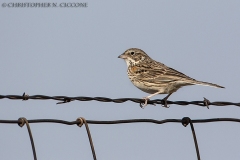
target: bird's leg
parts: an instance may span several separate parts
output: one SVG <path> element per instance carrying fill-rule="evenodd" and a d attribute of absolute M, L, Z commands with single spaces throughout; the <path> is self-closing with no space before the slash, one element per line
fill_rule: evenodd
<path fill-rule="evenodd" d="M 142 106 L 142 104 L 140 104 L 140 107 L 144 109 L 145 105 L 146 107 L 147 105 L 148 100 L 150 100 L 150 98 L 156 95 L 161 93 L 161 91 L 160 91 L 158 92 L 157 92 L 146 97 L 144 97 L 142 98 L 146 101 L 145 102 Z"/>
<path fill-rule="evenodd" d="M 167 108 L 169 108 L 169 106 L 167 106 L 167 100 L 172 93 L 168 94 L 165 98 L 161 99 L 164 101 L 164 105 L 163 106 Z"/>

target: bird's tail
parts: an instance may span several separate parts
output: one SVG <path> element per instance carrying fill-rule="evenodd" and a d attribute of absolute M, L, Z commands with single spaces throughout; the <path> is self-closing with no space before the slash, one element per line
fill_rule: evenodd
<path fill-rule="evenodd" d="M 194 81 L 196 82 L 192 84 L 201 85 L 202 85 L 214 87 L 219 88 L 225 88 L 225 87 L 215 84 L 207 82 L 198 81 Z"/>

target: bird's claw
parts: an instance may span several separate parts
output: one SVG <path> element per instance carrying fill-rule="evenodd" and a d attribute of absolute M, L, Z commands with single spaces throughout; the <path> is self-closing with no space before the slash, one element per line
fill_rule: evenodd
<path fill-rule="evenodd" d="M 162 107 L 169 108 L 171 106 L 168 106 L 167 101 L 165 98 L 161 100 L 164 102 L 164 106 L 163 104 Z"/>
<path fill-rule="evenodd" d="M 148 100 L 150 100 L 150 99 L 146 97 L 143 97 L 144 101 L 145 100 L 144 104 L 142 103 L 140 103 L 140 106 L 143 110 L 147 105 Z"/>

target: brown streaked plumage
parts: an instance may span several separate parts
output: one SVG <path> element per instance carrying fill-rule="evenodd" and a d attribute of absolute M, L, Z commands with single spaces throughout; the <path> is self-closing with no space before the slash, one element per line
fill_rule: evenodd
<path fill-rule="evenodd" d="M 165 102 L 165 107 L 167 107 L 166 101 L 171 94 L 176 91 L 180 88 L 184 86 L 193 85 L 202 85 L 215 87 L 220 88 L 225 88 L 221 86 L 216 84 L 206 82 L 198 81 L 180 72 L 150 58 L 143 50 L 136 48 L 130 48 L 118 57 L 123 59 L 126 61 L 128 68 L 127 70 L 128 76 L 132 83 L 138 88 L 143 91 L 152 94 L 144 98 L 145 100 L 144 108 L 146 106 L 149 99 L 155 95 L 160 94 L 169 94 L 163 99 Z"/>

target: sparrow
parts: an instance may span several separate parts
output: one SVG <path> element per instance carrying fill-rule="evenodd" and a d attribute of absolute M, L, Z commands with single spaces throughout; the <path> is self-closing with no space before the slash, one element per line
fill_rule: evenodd
<path fill-rule="evenodd" d="M 159 94 L 167 94 L 167 96 L 161 100 L 165 101 L 163 106 L 168 108 L 167 104 L 167 100 L 171 94 L 175 92 L 180 88 L 184 86 L 195 85 L 201 85 L 214 87 L 219 88 L 223 88 L 225 87 L 215 84 L 196 80 L 178 71 L 152 59 L 142 50 L 137 48 L 131 48 L 122 53 L 118 58 L 124 59 L 127 65 L 127 73 L 130 80 L 133 84 L 135 86 L 141 90 L 145 92 L 151 94 L 142 98 L 146 101 L 143 105 L 139 105 L 143 108 L 147 105 L 148 100 L 152 97 Z"/>

